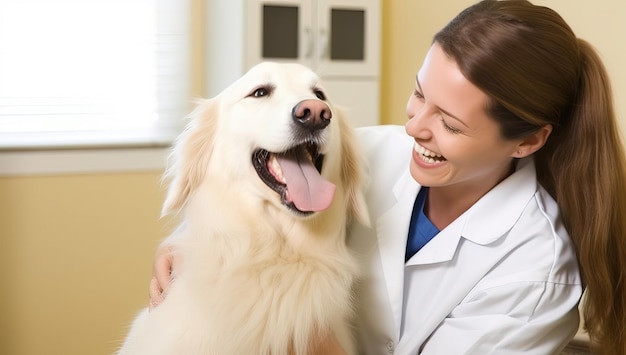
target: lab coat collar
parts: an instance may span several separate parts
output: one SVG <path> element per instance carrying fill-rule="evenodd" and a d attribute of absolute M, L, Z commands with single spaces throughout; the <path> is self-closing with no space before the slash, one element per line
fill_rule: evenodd
<path fill-rule="evenodd" d="M 534 163 L 531 157 L 518 161 L 516 172 L 495 187 L 483 197 L 472 207 L 443 230 L 408 261 L 404 262 L 409 223 L 414 202 L 420 187 L 407 172 L 401 175 L 391 191 L 397 202 L 375 219 L 375 223 L 382 266 L 395 327 L 396 342 L 399 341 L 403 302 L 404 272 L 405 266 L 431 264 L 452 260 L 462 237 L 479 245 L 486 245 L 500 238 L 512 227 L 526 205 L 537 189 Z M 498 208 L 493 206 L 506 206 L 506 208 Z"/>
<path fill-rule="evenodd" d="M 467 222 L 462 231 L 462 237 L 480 245 L 486 245 L 495 241 L 511 229 L 528 203 L 534 196 L 538 188 L 536 178 L 535 164 L 533 158 L 526 158 L 518 161 L 515 173 L 510 176 L 495 187 L 482 198 L 471 208 L 466 213 Z M 501 206 L 506 208 L 497 208 Z"/>
<path fill-rule="evenodd" d="M 425 264 L 448 261 L 455 255 L 459 241 L 463 238 L 480 245 L 487 245 L 497 240 L 510 230 L 537 189 L 536 176 L 533 158 L 526 158 L 518 161 L 516 171 L 510 176 L 492 189 L 463 214 L 443 230 L 407 262 L 407 265 Z"/>

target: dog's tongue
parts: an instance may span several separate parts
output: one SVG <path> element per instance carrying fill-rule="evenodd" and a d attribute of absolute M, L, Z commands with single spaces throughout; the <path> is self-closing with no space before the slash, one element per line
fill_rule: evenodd
<path fill-rule="evenodd" d="M 329 207 L 334 197 L 336 186 L 322 177 L 309 159 L 301 154 L 289 153 L 290 154 L 278 156 L 278 161 L 281 167 L 288 189 L 289 197 L 297 208 L 301 211 L 322 211 Z"/>

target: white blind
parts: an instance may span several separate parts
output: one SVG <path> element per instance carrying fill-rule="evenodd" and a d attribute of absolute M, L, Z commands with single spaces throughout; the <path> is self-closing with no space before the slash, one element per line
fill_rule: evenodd
<path fill-rule="evenodd" d="M 16 148 L 137 145 L 154 145 L 167 144 L 180 129 L 183 117 L 189 108 L 189 0 L 0 0 L 0 148 Z"/>

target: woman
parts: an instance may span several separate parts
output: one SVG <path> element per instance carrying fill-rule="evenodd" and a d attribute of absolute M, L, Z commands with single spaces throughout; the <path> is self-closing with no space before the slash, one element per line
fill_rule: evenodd
<path fill-rule="evenodd" d="M 370 164 L 371 186 L 367 194 L 373 226 L 352 225 L 348 242 L 362 262 L 363 277 L 357 286 L 357 337 L 363 353 L 431 354 L 558 353 L 574 335 L 578 326 L 578 303 L 585 284 L 587 292 L 583 315 L 593 343 L 604 353 L 626 353 L 626 298 L 624 274 L 626 270 L 626 187 L 625 158 L 617 127 L 606 70 L 590 45 L 576 36 L 560 16 L 552 10 L 519 0 L 501 1 L 485 0 L 463 11 L 436 35 L 433 43 L 415 80 L 415 89 L 407 104 L 408 121 L 403 135 L 396 127 L 377 127 L 358 130 Z M 167 287 L 172 258 L 165 246 L 157 254 L 151 292 L 152 302 L 159 303 L 161 290 Z"/>

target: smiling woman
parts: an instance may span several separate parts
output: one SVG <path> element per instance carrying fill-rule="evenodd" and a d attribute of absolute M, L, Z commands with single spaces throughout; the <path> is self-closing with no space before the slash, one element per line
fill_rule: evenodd
<path fill-rule="evenodd" d="M 97 0 L 3 0 L 0 4 L 0 149 L 46 148 L 150 144 L 166 144 L 177 134 L 182 123 L 180 119 L 188 109 L 188 31 L 189 2 L 174 0 L 141 0 L 119 1 Z"/>

